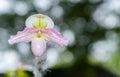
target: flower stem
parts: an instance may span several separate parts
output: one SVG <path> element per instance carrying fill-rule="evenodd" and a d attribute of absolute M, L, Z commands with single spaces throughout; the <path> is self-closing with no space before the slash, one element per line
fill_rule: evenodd
<path fill-rule="evenodd" d="M 34 67 L 33 74 L 34 72 L 34 77 L 43 77 L 43 74 L 46 69 L 44 66 L 45 66 L 46 62 L 46 55 L 44 53 L 43 55 L 39 57 L 35 57 Z"/>

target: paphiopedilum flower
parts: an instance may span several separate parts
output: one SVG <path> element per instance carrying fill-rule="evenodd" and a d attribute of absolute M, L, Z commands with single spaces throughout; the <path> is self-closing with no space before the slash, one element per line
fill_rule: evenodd
<path fill-rule="evenodd" d="M 11 36 L 9 40 L 7 41 L 11 44 L 13 44 L 21 42 L 31 42 L 31 45 L 33 53 L 36 56 L 40 56 L 45 52 L 46 48 L 47 41 L 48 42 L 50 41 L 55 43 L 61 46 L 66 46 L 68 44 L 68 40 L 67 40 L 64 38 L 63 37 L 61 34 L 62 33 L 57 32 L 53 27 L 54 27 L 54 23 L 51 18 L 45 15 L 41 14 L 36 14 L 34 15 L 33 15 L 27 18 L 25 24 L 26 26 L 24 30 L 23 31 L 19 31 L 16 35 Z"/>

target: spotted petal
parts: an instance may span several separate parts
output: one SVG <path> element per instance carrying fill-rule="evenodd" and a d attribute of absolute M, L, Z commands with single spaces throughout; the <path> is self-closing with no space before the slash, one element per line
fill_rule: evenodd
<path fill-rule="evenodd" d="M 17 34 L 16 35 L 12 35 L 8 41 L 10 44 L 13 44 L 21 42 L 30 42 L 33 38 L 34 36 L 32 35 L 38 31 L 34 28 L 26 28 L 22 31 L 17 32 Z"/>
<path fill-rule="evenodd" d="M 45 34 L 47 38 L 47 40 L 55 43 L 61 46 L 66 46 L 68 44 L 68 40 L 64 38 L 61 34 L 61 33 L 58 32 L 53 29 L 49 29 L 51 28 L 45 30 Z"/>

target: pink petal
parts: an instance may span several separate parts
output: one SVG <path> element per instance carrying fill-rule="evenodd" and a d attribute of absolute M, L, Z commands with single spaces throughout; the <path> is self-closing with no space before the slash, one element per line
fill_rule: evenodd
<path fill-rule="evenodd" d="M 33 53 L 35 56 L 41 56 L 44 52 L 46 49 L 46 41 L 42 38 L 34 38 L 32 41 L 32 46 L 31 44 Z"/>
<path fill-rule="evenodd" d="M 60 32 L 58 32 L 53 29 L 49 29 L 51 28 L 47 29 L 44 31 L 42 32 L 45 33 L 47 38 L 49 38 L 46 40 L 51 41 L 61 46 L 66 46 L 68 44 L 68 40 L 63 37 Z"/>
<path fill-rule="evenodd" d="M 21 42 L 30 42 L 32 40 L 33 36 L 34 33 L 38 31 L 34 28 L 26 28 L 22 31 L 17 32 L 17 34 L 16 35 L 12 35 L 8 41 L 10 44 L 13 44 Z"/>

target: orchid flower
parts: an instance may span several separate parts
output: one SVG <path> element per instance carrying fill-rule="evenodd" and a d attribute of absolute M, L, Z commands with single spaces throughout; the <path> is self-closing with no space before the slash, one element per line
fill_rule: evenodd
<path fill-rule="evenodd" d="M 27 18 L 25 22 L 26 27 L 24 27 L 26 28 L 22 31 L 17 32 L 17 34 L 10 37 L 11 38 L 7 41 L 11 44 L 13 44 L 21 42 L 31 42 L 31 45 L 32 51 L 34 55 L 39 57 L 40 56 L 45 52 L 46 48 L 47 41 L 48 42 L 50 41 L 55 43 L 61 46 L 66 46 L 68 44 L 68 40 L 67 40 L 64 38 L 63 37 L 61 34 L 62 33 L 57 32 L 53 27 L 54 27 L 54 23 L 51 18 L 45 15 L 41 14 L 36 14 L 34 15 L 33 15 Z"/>

